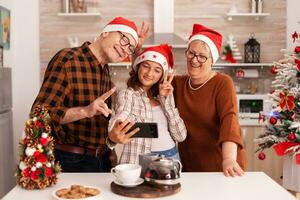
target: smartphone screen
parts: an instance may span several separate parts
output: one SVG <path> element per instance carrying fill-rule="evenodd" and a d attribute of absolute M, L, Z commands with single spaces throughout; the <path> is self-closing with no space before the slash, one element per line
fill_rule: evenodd
<path fill-rule="evenodd" d="M 138 132 L 134 135 L 131 137 L 138 138 L 158 138 L 158 132 L 157 123 L 147 122 L 140 123 L 142 122 L 138 122 L 128 131 L 131 131 L 138 127 L 139 128 L 140 128 L 139 132 Z"/>

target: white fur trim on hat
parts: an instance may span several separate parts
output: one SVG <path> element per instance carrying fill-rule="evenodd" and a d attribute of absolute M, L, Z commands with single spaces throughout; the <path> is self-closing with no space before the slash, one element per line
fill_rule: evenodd
<path fill-rule="evenodd" d="M 167 72 L 169 67 L 168 68 L 168 63 L 166 59 L 162 54 L 155 51 L 146 51 L 146 52 L 137 57 L 134 62 L 133 67 L 136 71 L 136 66 L 142 62 L 147 61 L 147 60 L 155 62 L 160 64 L 163 68 L 164 73 L 166 73 Z"/>
<path fill-rule="evenodd" d="M 136 31 L 130 27 L 125 25 L 119 24 L 110 24 L 106 25 L 102 31 L 102 33 L 105 32 L 110 32 L 119 31 L 127 33 L 132 35 L 137 43 L 138 43 L 138 35 Z"/>
<path fill-rule="evenodd" d="M 188 46 L 192 41 L 199 40 L 200 40 L 206 43 L 209 47 L 212 55 L 213 61 L 213 63 L 216 63 L 217 59 L 218 61 L 219 56 L 219 52 L 216 46 L 212 40 L 208 37 L 204 35 L 197 34 L 193 36 L 189 39 Z"/>

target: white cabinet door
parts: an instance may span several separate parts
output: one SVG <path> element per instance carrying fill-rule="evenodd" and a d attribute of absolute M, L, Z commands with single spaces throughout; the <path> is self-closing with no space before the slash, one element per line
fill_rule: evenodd
<path fill-rule="evenodd" d="M 13 159 L 13 140 L 12 119 L 12 112 L 8 112 L 6 113 L 0 114 L 0 199 L 8 192 L 13 188 L 15 184 L 15 180 L 14 173 L 15 167 Z"/>

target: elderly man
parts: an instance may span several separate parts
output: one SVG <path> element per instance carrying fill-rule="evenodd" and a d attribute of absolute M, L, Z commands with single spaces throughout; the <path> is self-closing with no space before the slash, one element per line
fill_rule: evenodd
<path fill-rule="evenodd" d="M 32 107 L 33 108 L 37 105 L 46 105 L 49 111 L 53 124 L 53 134 L 56 140 L 55 145 L 55 153 L 56 159 L 60 162 L 63 172 L 107 172 L 111 170 L 113 153 L 107 147 L 105 142 L 125 143 L 129 141 L 131 136 L 137 132 L 138 129 L 125 134 L 133 124 L 126 121 L 117 125 L 109 134 L 108 131 L 108 123 L 111 112 L 111 96 L 116 89 L 111 81 L 109 71 L 108 63 L 120 62 L 125 59 L 128 55 L 134 54 L 139 42 L 139 38 L 135 23 L 126 19 L 121 17 L 117 17 L 107 24 L 101 33 L 93 43 L 85 42 L 82 46 L 75 48 L 69 48 L 60 50 L 50 61 L 46 70 L 43 83 L 36 99 Z M 148 30 L 143 26 L 140 34 L 142 43 L 143 38 L 143 34 L 147 34 Z M 113 140 L 108 139 L 108 133 L 111 139 Z"/>

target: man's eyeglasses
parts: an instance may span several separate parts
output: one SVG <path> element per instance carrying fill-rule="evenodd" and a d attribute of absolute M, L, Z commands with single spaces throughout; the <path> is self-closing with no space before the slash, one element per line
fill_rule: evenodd
<path fill-rule="evenodd" d="M 135 48 L 134 46 L 130 44 L 130 41 L 128 37 L 122 33 L 123 32 L 117 31 L 121 34 L 121 38 L 119 42 L 121 46 L 128 46 L 127 50 L 126 48 L 126 53 L 129 55 L 131 55 L 135 53 Z"/>
<path fill-rule="evenodd" d="M 206 62 L 209 57 L 203 56 L 205 55 L 197 54 L 194 53 L 188 49 L 185 51 L 185 53 L 188 59 L 192 60 L 195 56 L 197 60 L 197 61 L 202 64 Z"/>

